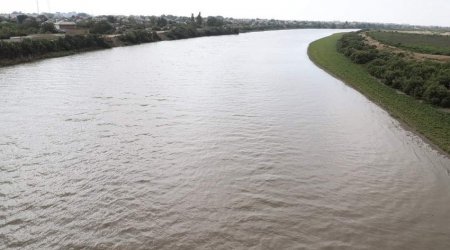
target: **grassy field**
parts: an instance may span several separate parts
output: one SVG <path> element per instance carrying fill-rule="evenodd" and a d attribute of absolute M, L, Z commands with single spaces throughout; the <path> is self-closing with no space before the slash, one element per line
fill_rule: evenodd
<path fill-rule="evenodd" d="M 446 113 L 435 108 L 430 105 L 422 103 L 409 96 L 399 94 L 393 89 L 380 83 L 367 72 L 364 66 L 355 64 L 342 54 L 336 51 L 336 43 L 343 34 L 336 34 L 311 43 L 308 49 L 308 54 L 312 61 L 325 70 L 336 77 L 342 80 L 388 111 L 392 116 L 398 119 L 428 139 L 433 143 L 444 151 L 450 154 L 450 113 Z"/>
<path fill-rule="evenodd" d="M 441 55 L 450 55 L 450 36 L 437 35 L 423 34 L 417 34 L 396 32 L 376 31 L 372 31 L 367 34 L 377 40 L 385 44 L 402 48 L 416 52 L 423 53 Z"/>

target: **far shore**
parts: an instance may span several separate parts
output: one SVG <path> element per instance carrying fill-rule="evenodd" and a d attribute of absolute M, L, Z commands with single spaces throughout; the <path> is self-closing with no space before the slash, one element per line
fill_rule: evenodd
<path fill-rule="evenodd" d="M 108 48 L 104 48 L 98 47 L 100 48 L 94 48 L 79 50 L 62 51 L 49 53 L 31 57 L 22 57 L 14 59 L 0 59 L 0 68 L 5 67 L 34 62 L 52 58 L 64 57 L 67 56 L 82 53 L 110 49 Z M 120 35 L 109 36 L 105 36 L 104 39 L 110 44 L 110 48 L 138 45 L 146 43 L 151 43 L 163 41 L 182 40 L 180 39 L 172 39 L 167 36 L 167 32 L 157 32 L 158 40 L 149 42 L 145 42 L 132 44 L 128 44 L 125 42 L 120 41 Z M 184 39 L 196 38 L 201 37 L 207 37 L 205 36 L 192 36 Z M 234 33 L 228 33 L 226 34 L 219 34 L 222 35 L 237 35 Z M 209 36 L 219 36 L 216 34 L 212 35 L 206 35 Z M 249 32 L 254 32 L 253 30 Z"/>

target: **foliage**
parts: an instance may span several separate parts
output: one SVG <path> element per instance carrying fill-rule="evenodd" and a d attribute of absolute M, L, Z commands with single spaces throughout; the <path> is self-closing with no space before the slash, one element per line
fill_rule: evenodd
<path fill-rule="evenodd" d="M 25 28 L 29 28 L 33 29 L 38 30 L 40 25 L 36 18 L 32 17 L 29 17 L 25 19 L 21 24 L 22 27 Z"/>
<path fill-rule="evenodd" d="M 199 36 L 199 33 L 195 26 L 188 25 L 179 25 L 177 26 L 168 32 L 167 36 L 171 39 L 182 39 Z"/>
<path fill-rule="evenodd" d="M 383 53 L 366 44 L 364 38 L 357 33 L 353 33 L 344 34 L 337 44 L 338 51 L 342 53 L 356 63 L 365 65 L 371 75 L 379 79 L 385 84 L 401 91 L 416 98 L 424 100 L 434 105 L 445 107 L 450 107 L 450 64 L 445 64 L 428 61 L 423 61 L 408 60 L 399 55 Z"/>
<path fill-rule="evenodd" d="M 317 64 L 335 76 L 341 79 L 365 95 L 370 99 L 384 108 L 393 116 L 399 119 L 429 139 L 446 152 L 450 153 L 450 114 L 441 111 L 428 104 L 419 102 L 410 96 L 398 94 L 395 90 L 388 86 L 381 84 L 369 74 L 366 66 L 353 63 L 347 56 L 337 51 L 336 47 L 338 40 L 344 35 L 340 34 L 336 34 L 312 43 L 308 49 L 308 53 L 311 59 Z M 375 59 L 371 62 L 374 66 L 379 65 L 383 65 L 383 59 Z M 420 79 L 411 78 L 409 84 L 413 85 L 421 82 Z M 432 88 L 428 92 L 439 92 L 443 88 L 437 89 Z M 427 75 L 428 69 L 423 69 L 424 75 Z M 342 41 L 338 43 L 342 44 Z"/>
<path fill-rule="evenodd" d="M 222 26 L 224 25 L 224 21 L 223 17 L 216 17 L 210 16 L 207 18 L 206 25 L 209 26 L 213 26 L 217 27 L 218 26 Z"/>
<path fill-rule="evenodd" d="M 0 59 L 16 60 L 22 58 L 38 57 L 50 53 L 65 51 L 77 51 L 111 47 L 100 37 L 95 35 L 89 35 L 85 36 L 68 36 L 54 40 L 33 40 L 27 39 L 22 42 L 8 42 L 0 41 Z"/>
<path fill-rule="evenodd" d="M 163 17 L 159 17 L 157 20 L 157 26 L 160 27 L 165 27 L 168 23 L 167 19 L 166 19 Z"/>
<path fill-rule="evenodd" d="M 17 15 L 16 20 L 17 18 L 17 23 L 19 24 L 23 24 L 23 22 L 29 17 L 26 15 Z"/>
<path fill-rule="evenodd" d="M 239 29 L 235 28 L 219 27 L 215 27 L 202 29 L 198 29 L 195 27 L 191 25 L 178 25 L 167 33 L 167 36 L 171 39 L 184 39 L 193 37 L 212 36 L 232 34 L 239 34 Z"/>
<path fill-rule="evenodd" d="M 196 23 L 198 27 L 201 27 L 203 23 L 203 19 L 201 15 L 201 13 L 200 11 L 196 18 Z"/>
<path fill-rule="evenodd" d="M 125 34 L 119 37 L 121 41 L 126 43 L 127 44 L 136 44 L 152 42 L 158 41 L 160 40 L 156 33 L 157 32 L 150 32 L 143 30 L 133 30 L 135 31 L 130 31 L 125 33 Z"/>
<path fill-rule="evenodd" d="M 57 29 L 55 27 L 54 23 L 48 22 L 46 22 L 42 24 L 40 28 L 40 33 L 58 33 Z"/>
<path fill-rule="evenodd" d="M 16 22 L 10 22 L 7 21 L 0 23 L 0 39 L 9 39 L 10 37 L 19 36 L 24 36 L 38 33 L 40 28 L 39 25 L 35 25 L 37 24 L 32 21 L 28 21 L 30 22 L 23 24 L 19 24 Z"/>
<path fill-rule="evenodd" d="M 0 39 L 9 39 L 10 37 L 17 36 L 22 36 L 27 34 L 25 31 L 21 30 L 18 29 L 16 24 L 10 23 L 2 23 L 4 24 L 0 24 Z"/>
<path fill-rule="evenodd" d="M 114 28 L 108 21 L 104 20 L 101 21 L 97 22 L 96 22 L 93 24 L 90 30 L 91 33 L 96 34 L 109 34 L 113 32 Z"/>

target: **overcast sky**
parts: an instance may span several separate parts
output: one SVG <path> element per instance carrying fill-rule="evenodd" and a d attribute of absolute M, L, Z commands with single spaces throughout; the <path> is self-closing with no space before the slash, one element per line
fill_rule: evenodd
<path fill-rule="evenodd" d="M 202 12 L 203 16 L 214 15 L 221 15 L 226 17 L 245 18 L 270 18 L 279 19 L 339 21 L 356 21 L 404 23 L 410 24 L 450 26 L 450 0 L 374 0 L 370 1 L 358 0 L 259 0 L 252 1 L 246 0 L 224 0 L 220 1 L 206 0 L 84 0 L 39 0 L 40 12 L 68 12 L 72 11 L 83 12 L 96 15 L 107 14 L 146 15 L 155 15 L 168 14 L 188 16 L 192 13 Z M 14 11 L 33 12 L 37 11 L 36 0 L 0 0 L 0 13 L 8 13 Z"/>

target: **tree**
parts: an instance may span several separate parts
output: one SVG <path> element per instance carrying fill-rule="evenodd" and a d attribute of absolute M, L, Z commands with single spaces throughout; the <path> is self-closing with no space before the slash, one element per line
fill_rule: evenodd
<path fill-rule="evenodd" d="M 78 16 L 83 18 L 87 18 L 91 16 L 85 13 L 78 13 Z"/>
<path fill-rule="evenodd" d="M 40 22 L 44 22 L 48 21 L 48 20 L 47 16 L 43 15 L 38 15 L 38 17 L 37 17 L 39 21 Z"/>
<path fill-rule="evenodd" d="M 54 25 L 55 24 L 50 22 L 46 22 L 42 24 L 41 25 L 40 32 L 43 33 L 56 33 L 58 32 L 55 27 Z"/>
<path fill-rule="evenodd" d="M 113 26 L 108 22 L 104 20 L 97 22 L 93 24 L 92 28 L 90 30 L 91 33 L 96 34 L 107 34 L 112 32 L 113 30 Z"/>
<path fill-rule="evenodd" d="M 350 57 L 352 61 L 358 64 L 365 64 L 376 58 L 377 54 L 376 55 L 376 50 L 368 50 L 362 51 L 359 50 L 354 52 L 353 53 Z"/>
<path fill-rule="evenodd" d="M 195 18 L 193 12 L 191 15 L 190 21 L 191 23 L 195 23 Z"/>
<path fill-rule="evenodd" d="M 25 28 L 33 28 L 37 29 L 39 28 L 39 24 L 36 19 L 37 18 L 31 17 L 29 17 L 24 20 L 23 19 L 22 26 Z"/>
<path fill-rule="evenodd" d="M 159 17 L 157 20 L 157 26 L 159 27 L 163 27 L 167 25 L 168 23 L 167 19 L 166 19 L 163 17 Z"/>
<path fill-rule="evenodd" d="M 207 18 L 206 25 L 209 26 L 223 26 L 224 22 L 223 18 L 215 17 L 211 16 Z"/>
<path fill-rule="evenodd" d="M 150 19 L 150 25 L 152 26 L 156 26 L 157 24 L 157 18 L 155 16 L 151 16 Z"/>
<path fill-rule="evenodd" d="M 116 23 L 117 21 L 116 17 L 112 15 L 108 15 L 107 17 L 107 21 L 111 23 Z"/>
<path fill-rule="evenodd" d="M 444 86 L 438 84 L 438 83 L 431 81 L 428 86 L 424 93 L 424 99 L 435 105 L 447 106 L 449 104 L 447 99 L 450 95 Z"/>
<path fill-rule="evenodd" d="M 17 22 L 18 24 L 22 24 L 28 17 L 27 15 L 20 14 L 22 15 L 17 15 L 16 20 L 17 18 Z"/>
<path fill-rule="evenodd" d="M 448 67 L 448 69 L 440 71 L 438 75 L 437 74 L 437 79 L 439 83 L 440 84 L 444 86 L 449 89 L 450 89 L 450 67 Z"/>
<path fill-rule="evenodd" d="M 202 26 L 203 22 L 203 19 L 201 15 L 201 12 L 199 12 L 198 16 L 196 18 L 196 22 L 197 26 L 200 26 L 198 27 Z"/>
<path fill-rule="evenodd" d="M 420 97 L 422 94 L 422 92 L 418 92 L 420 86 L 421 87 L 423 84 L 423 79 L 419 77 L 412 77 L 414 78 L 407 79 L 401 82 L 401 88 L 403 92 L 409 95 L 416 97 Z"/>

